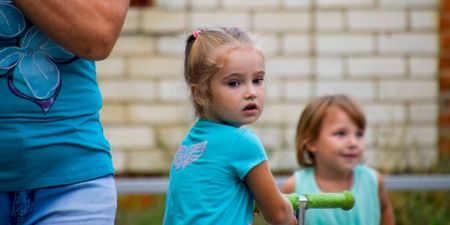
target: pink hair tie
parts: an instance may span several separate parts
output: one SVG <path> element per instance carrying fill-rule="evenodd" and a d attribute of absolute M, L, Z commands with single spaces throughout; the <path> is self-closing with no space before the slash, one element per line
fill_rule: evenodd
<path fill-rule="evenodd" d="M 197 39 L 199 34 L 201 31 L 199 30 L 194 30 L 192 33 L 193 37 L 196 39 Z"/>

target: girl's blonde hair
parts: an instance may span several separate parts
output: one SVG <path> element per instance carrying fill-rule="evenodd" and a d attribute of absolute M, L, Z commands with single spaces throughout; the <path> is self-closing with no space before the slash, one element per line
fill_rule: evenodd
<path fill-rule="evenodd" d="M 315 161 L 314 154 L 307 149 L 307 144 L 316 141 L 318 138 L 321 130 L 322 124 L 328 110 L 332 106 L 337 107 L 345 112 L 357 126 L 360 130 L 364 131 L 366 126 L 366 118 L 361 108 L 356 102 L 346 95 L 329 95 L 320 97 L 309 103 L 302 113 L 299 120 L 297 127 L 295 143 L 297 159 L 300 166 L 307 167 L 315 166 Z"/>
<path fill-rule="evenodd" d="M 211 102 L 212 96 L 210 88 L 210 83 L 212 76 L 218 72 L 224 65 L 227 55 L 230 51 L 240 47 L 248 47 L 258 49 L 255 44 L 249 33 L 239 28 L 233 27 L 220 27 L 216 28 L 201 28 L 196 30 L 187 38 L 186 43 L 184 65 L 184 74 L 185 80 L 190 88 L 191 92 L 191 99 L 193 103 L 196 116 L 203 118 L 212 119 L 214 110 Z"/>

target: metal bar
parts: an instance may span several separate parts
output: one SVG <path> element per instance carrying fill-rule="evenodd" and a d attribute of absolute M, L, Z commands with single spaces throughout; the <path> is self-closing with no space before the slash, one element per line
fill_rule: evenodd
<path fill-rule="evenodd" d="M 390 191 L 422 191 L 445 190 L 450 190 L 450 175 L 444 174 L 425 174 L 421 175 L 388 175 L 384 176 L 385 187 Z M 167 177 L 152 177 L 150 178 L 116 178 L 116 186 L 119 194 L 149 194 L 166 193 L 169 181 Z M 278 186 L 281 186 L 287 178 L 287 176 L 276 176 L 275 179 Z"/>

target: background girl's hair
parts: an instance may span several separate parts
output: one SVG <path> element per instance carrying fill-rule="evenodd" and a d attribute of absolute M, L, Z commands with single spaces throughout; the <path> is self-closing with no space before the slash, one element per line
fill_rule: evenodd
<path fill-rule="evenodd" d="M 338 95 L 329 95 L 320 97 L 309 103 L 302 113 L 299 120 L 297 127 L 295 143 L 297 159 L 300 166 L 306 167 L 315 165 L 314 155 L 306 148 L 307 143 L 316 141 L 320 133 L 323 121 L 330 106 L 336 106 L 348 114 L 352 121 L 356 124 L 358 128 L 364 131 L 366 126 L 366 118 L 360 106 L 351 98 L 345 95 L 340 94 Z"/>
<path fill-rule="evenodd" d="M 242 29 L 235 27 L 218 27 L 216 28 L 205 28 L 195 29 L 196 32 L 189 35 L 186 42 L 184 65 L 184 74 L 185 80 L 191 89 L 191 98 L 193 102 L 196 116 L 211 119 L 212 117 L 213 107 L 210 103 L 212 97 L 209 85 L 211 78 L 218 70 L 224 66 L 224 60 L 227 53 L 236 48 L 245 46 L 257 49 L 253 40 L 249 33 Z M 203 101 L 197 101 L 200 97 Z M 193 86 L 196 90 L 194 94 Z"/>

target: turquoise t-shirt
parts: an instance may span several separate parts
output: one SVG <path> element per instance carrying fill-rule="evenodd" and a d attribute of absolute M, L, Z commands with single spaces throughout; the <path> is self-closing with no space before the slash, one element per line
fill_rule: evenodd
<path fill-rule="evenodd" d="M 171 166 L 170 173 L 169 188 L 167 193 L 164 225 L 208 225 L 212 224 L 231 225 L 251 224 L 253 219 L 253 196 L 245 182 L 245 178 L 248 172 L 254 167 L 267 159 L 263 146 L 253 132 L 244 128 L 238 128 L 205 120 L 199 120 L 191 129 L 178 149 Z"/>
<path fill-rule="evenodd" d="M 351 191 L 355 198 L 355 205 L 351 210 L 347 211 L 340 209 L 307 209 L 305 215 L 305 225 L 380 225 L 381 214 L 378 191 L 378 180 L 375 171 L 370 167 L 362 165 L 359 165 L 354 168 L 354 180 L 350 191 Z M 295 172 L 296 184 L 295 189 L 297 194 L 317 193 L 321 192 L 315 180 L 313 168 L 306 168 Z"/>
<path fill-rule="evenodd" d="M 29 22 L 18 8 L 13 5 L 10 0 L 0 0 L 0 15 L 4 15 L 0 21 L 0 187 L 0 191 L 17 191 L 80 182 L 113 173 L 109 144 L 103 134 L 98 112 L 101 107 L 101 98 L 96 78 L 95 63 L 90 60 L 78 58 L 47 37 L 40 29 Z"/>

